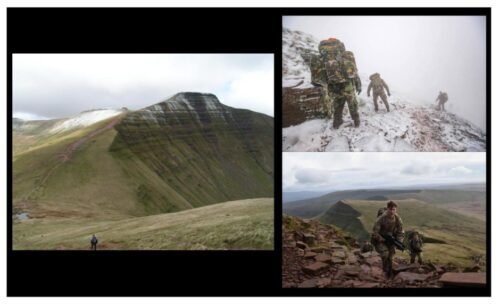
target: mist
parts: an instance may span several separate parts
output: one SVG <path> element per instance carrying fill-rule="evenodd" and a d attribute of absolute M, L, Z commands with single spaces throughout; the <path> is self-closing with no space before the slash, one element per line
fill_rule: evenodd
<path fill-rule="evenodd" d="M 292 30 L 298 30 L 312 35 L 319 40 L 334 37 L 344 42 L 347 50 L 353 51 L 360 75 L 366 77 L 378 71 L 392 91 L 408 98 L 411 103 L 437 105 L 436 99 L 440 90 L 448 93 L 449 99 L 445 106 L 446 110 L 456 114 L 468 120 L 485 131 L 486 127 L 486 18 L 482 16 L 333 16 L 295 17 L 283 17 L 283 26 Z"/>

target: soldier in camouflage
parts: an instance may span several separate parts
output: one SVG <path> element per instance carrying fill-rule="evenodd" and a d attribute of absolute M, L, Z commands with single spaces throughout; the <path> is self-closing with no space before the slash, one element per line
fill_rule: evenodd
<path fill-rule="evenodd" d="M 368 240 L 366 240 L 363 245 L 361 249 L 361 253 L 365 253 L 373 251 L 373 247 Z"/>
<path fill-rule="evenodd" d="M 377 219 L 373 228 L 372 239 L 372 243 L 375 249 L 381 256 L 383 267 L 383 271 L 389 279 L 392 275 L 392 260 L 395 253 L 395 246 L 387 245 L 382 235 L 390 235 L 399 241 L 402 241 L 404 237 L 403 224 L 401 218 L 396 214 L 397 204 L 390 200 L 387 204 L 387 210 Z"/>
<path fill-rule="evenodd" d="M 421 251 L 422 253 L 422 239 L 418 231 L 415 231 L 410 234 L 409 239 L 408 248 L 410 252 L 410 262 L 413 264 L 415 261 L 416 256 L 418 259 L 418 263 L 422 265 Z"/>
<path fill-rule="evenodd" d="M 320 55 L 311 59 L 311 80 L 313 84 L 321 86 L 323 90 L 323 100 L 322 100 L 324 111 L 328 117 L 333 117 L 333 127 L 338 128 L 343 122 L 342 115 L 345 104 L 347 103 L 352 120 L 353 119 L 355 127 L 359 127 L 360 121 L 355 91 L 361 93 L 361 81 L 358 75 L 354 56 L 352 52 L 346 51 L 343 43 L 339 39 L 331 38 L 320 42 L 319 49 Z"/>
<path fill-rule="evenodd" d="M 447 101 L 448 100 L 448 96 L 446 92 L 442 92 L 440 91 L 438 96 L 436 100 L 437 101 L 439 101 L 438 108 L 438 110 L 443 111 L 445 111 L 444 106 L 444 105 Z"/>
<path fill-rule="evenodd" d="M 387 92 L 387 96 L 391 96 L 390 91 L 387 85 L 383 79 L 381 78 L 379 73 L 374 74 L 370 76 L 370 81 L 371 81 L 368 87 L 367 94 L 369 98 L 370 96 L 370 92 L 373 88 L 373 100 L 376 113 L 378 110 L 378 97 L 380 97 L 384 103 L 388 113 L 389 111 L 389 106 L 386 95 L 384 89 L 384 87 Z"/>

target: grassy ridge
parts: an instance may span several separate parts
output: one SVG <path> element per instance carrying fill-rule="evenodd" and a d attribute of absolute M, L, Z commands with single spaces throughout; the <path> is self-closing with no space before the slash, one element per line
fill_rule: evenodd
<path fill-rule="evenodd" d="M 416 229 L 427 237 L 445 242 L 445 244 L 425 243 L 423 256 L 430 261 L 450 262 L 460 266 L 471 266 L 471 255 L 486 254 L 486 225 L 484 221 L 440 208 L 433 204 L 429 204 L 415 199 L 398 200 L 398 213 L 402 218 L 405 231 Z M 334 224 L 350 233 L 357 238 L 364 239 L 371 234 L 373 225 L 376 219 L 378 209 L 385 206 L 385 202 L 358 200 L 346 200 L 345 203 L 354 211 L 350 217 L 361 222 L 364 230 L 358 228 L 354 230 L 337 221 L 333 215 L 336 211 L 333 207 L 318 218 L 323 222 Z M 345 207 L 344 212 L 349 211 Z"/>
<path fill-rule="evenodd" d="M 467 190 L 457 189 L 461 186 L 454 186 L 454 189 L 443 189 L 435 190 L 431 189 L 417 190 L 386 190 L 382 189 L 341 191 L 330 193 L 319 197 L 292 202 L 284 204 L 284 210 L 287 214 L 304 218 L 311 218 L 316 217 L 321 214 L 338 201 L 351 199 L 362 200 L 398 200 L 414 199 L 429 203 L 435 204 L 448 210 L 481 219 L 485 221 L 486 209 L 486 198 L 485 191 L 478 190 L 479 188 L 470 189 L 470 185 L 462 185 Z"/>
<path fill-rule="evenodd" d="M 29 249 L 88 249 L 90 236 L 95 232 L 99 239 L 99 249 L 124 249 L 131 250 L 138 249 L 145 250 L 149 249 L 190 250 L 217 249 L 254 249 L 271 250 L 273 246 L 274 227 L 273 216 L 273 198 L 260 198 L 221 203 L 180 212 L 141 217 L 134 217 L 111 221 L 106 219 L 72 218 L 51 218 L 31 219 L 23 221 L 14 221 L 13 233 L 15 250 Z"/>

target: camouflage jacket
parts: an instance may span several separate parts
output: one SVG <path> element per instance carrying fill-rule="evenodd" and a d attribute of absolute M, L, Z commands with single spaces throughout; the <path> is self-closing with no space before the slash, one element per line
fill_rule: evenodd
<path fill-rule="evenodd" d="M 402 241 L 404 237 L 403 224 L 401 218 L 396 214 L 392 220 L 386 212 L 377 219 L 373 228 L 372 239 L 381 242 L 384 238 L 380 235 L 391 235 L 397 239 L 397 240 Z"/>
<path fill-rule="evenodd" d="M 444 103 L 448 100 L 448 96 L 447 93 L 443 93 L 445 92 L 441 93 L 440 93 L 437 98 L 436 101 L 440 100 L 439 101 L 440 103 Z"/>
<path fill-rule="evenodd" d="M 388 87 L 384 80 L 380 78 L 373 78 L 370 83 L 367 91 L 369 95 L 372 88 L 374 93 L 382 93 L 384 88 L 388 92 L 386 93 L 390 94 L 389 88 Z"/>
<path fill-rule="evenodd" d="M 409 243 L 409 250 L 412 252 L 421 252 L 422 246 L 422 242 L 421 238 L 416 238 L 418 239 L 412 238 Z"/>

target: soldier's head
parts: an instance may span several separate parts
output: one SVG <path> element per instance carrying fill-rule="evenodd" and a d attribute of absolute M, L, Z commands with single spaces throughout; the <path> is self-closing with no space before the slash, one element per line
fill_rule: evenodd
<path fill-rule="evenodd" d="M 398 207 L 396 203 L 392 201 L 389 201 L 387 204 L 387 214 L 390 216 L 392 216 L 396 214 L 397 208 Z"/>

